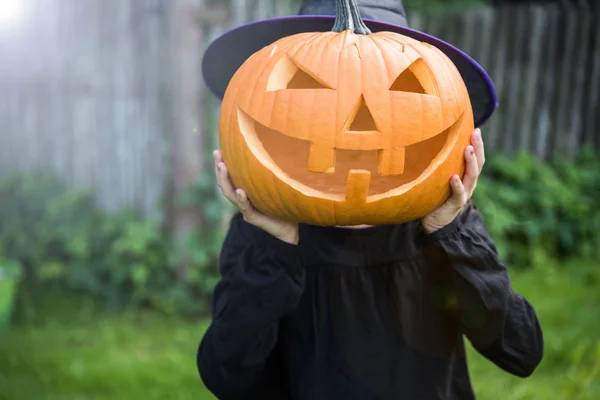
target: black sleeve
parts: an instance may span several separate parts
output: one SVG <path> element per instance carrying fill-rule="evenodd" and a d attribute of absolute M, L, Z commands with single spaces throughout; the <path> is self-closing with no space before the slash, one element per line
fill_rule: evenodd
<path fill-rule="evenodd" d="M 531 375 L 543 358 L 543 336 L 539 321 L 533 307 L 525 298 L 514 291 L 511 284 L 507 268 L 499 258 L 496 247 L 488 233 L 480 211 L 470 202 L 461 214 L 449 225 L 425 237 L 425 242 L 442 253 L 452 271 L 453 286 L 458 298 L 458 311 L 463 332 L 477 351 L 501 368 L 517 376 L 524 377 Z"/>
<path fill-rule="evenodd" d="M 197 355 L 197 367 L 205 386 L 220 399 L 242 399 L 257 392 L 277 398 L 286 398 L 278 393 L 277 374 L 280 370 L 269 361 L 273 356 L 278 336 L 279 320 L 296 307 L 303 292 L 305 275 L 300 256 L 300 246 L 286 243 L 249 224 L 238 214 L 233 219 L 222 248 L 220 259 L 221 279 L 213 293 L 212 323 L 200 343 Z"/>

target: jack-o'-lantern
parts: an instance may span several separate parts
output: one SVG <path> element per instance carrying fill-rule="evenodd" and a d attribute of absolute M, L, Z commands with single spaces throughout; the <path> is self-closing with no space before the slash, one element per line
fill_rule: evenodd
<path fill-rule="evenodd" d="M 443 203 L 451 192 L 449 180 L 453 174 L 463 175 L 464 167 L 464 152 L 474 128 L 473 112 L 465 83 L 453 62 L 435 46 L 392 32 L 371 33 L 361 19 L 354 0 L 338 0 L 338 12 L 333 31 L 302 33 L 282 38 L 253 54 L 237 71 L 228 85 L 222 104 L 219 127 L 221 151 L 234 185 L 245 190 L 253 205 L 260 211 L 282 219 L 318 225 L 347 225 L 401 223 L 424 216 Z"/>

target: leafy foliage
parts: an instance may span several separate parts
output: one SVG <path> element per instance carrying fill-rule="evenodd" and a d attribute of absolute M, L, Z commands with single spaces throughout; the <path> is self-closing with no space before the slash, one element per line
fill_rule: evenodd
<path fill-rule="evenodd" d="M 89 193 L 66 190 L 56 179 L 44 176 L 18 175 L 0 182 L 0 259 L 13 260 L 23 265 L 27 282 L 58 282 L 66 288 L 90 294 L 99 299 L 110 309 L 132 306 L 150 305 L 166 313 L 197 314 L 206 310 L 209 296 L 216 279 L 216 255 L 220 246 L 222 231 L 213 229 L 208 232 L 196 232 L 181 243 L 173 243 L 158 222 L 142 218 L 131 210 L 106 215 L 97 207 Z M 176 280 L 177 255 L 181 253 L 179 246 L 185 246 L 185 250 L 192 255 L 189 280 L 183 283 Z M 191 198 L 199 202 L 206 201 L 208 223 L 212 228 L 219 217 L 218 199 L 212 202 L 206 199 L 201 189 L 194 188 Z"/>
<path fill-rule="evenodd" d="M 14 300 L 17 287 L 20 282 L 22 270 L 21 266 L 18 262 L 3 260 L 0 257 L 0 333 L 4 327 L 8 325 L 12 317 Z"/>
<path fill-rule="evenodd" d="M 511 263 L 526 266 L 552 259 L 564 260 L 571 257 L 600 258 L 600 186 L 600 161 L 596 153 L 587 147 L 572 161 L 558 161 L 551 163 L 544 163 L 527 154 L 522 154 L 512 160 L 499 156 L 494 156 L 487 162 L 473 199 L 482 210 L 492 236 L 498 245 L 501 256 Z"/>

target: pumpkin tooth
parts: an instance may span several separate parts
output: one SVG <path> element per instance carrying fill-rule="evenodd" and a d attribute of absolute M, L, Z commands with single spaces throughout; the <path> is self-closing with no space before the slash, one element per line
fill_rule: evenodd
<path fill-rule="evenodd" d="M 308 170 L 312 172 L 330 173 L 327 171 L 335 171 L 335 152 L 334 148 L 328 146 L 324 146 L 319 144 L 313 143 L 310 148 L 308 163 Z"/>
<path fill-rule="evenodd" d="M 353 204 L 357 204 L 357 205 L 366 203 L 370 184 L 370 171 L 359 169 L 353 169 L 349 171 L 346 189 L 346 201 Z"/>
<path fill-rule="evenodd" d="M 379 161 L 378 170 L 380 176 L 399 175 L 404 174 L 405 160 L 405 147 L 394 147 L 390 149 L 384 149 L 379 151 Z"/>

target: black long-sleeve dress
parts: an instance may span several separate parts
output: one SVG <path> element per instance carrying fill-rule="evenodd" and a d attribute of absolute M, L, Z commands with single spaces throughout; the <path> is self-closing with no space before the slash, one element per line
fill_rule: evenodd
<path fill-rule="evenodd" d="M 525 298 L 513 291 L 506 267 L 498 257 L 495 246 L 488 234 L 480 212 L 471 203 L 450 225 L 430 235 L 424 234 L 419 221 L 398 225 L 385 225 L 362 229 L 347 229 L 301 225 L 299 246 L 288 244 L 245 222 L 240 215 L 234 216 L 223 247 L 220 262 L 222 278 L 214 292 L 213 321 L 201 342 L 197 355 L 198 370 L 205 385 L 218 399 L 379 400 L 401 400 L 475 399 L 466 362 L 463 336 L 482 354 L 505 371 L 523 377 L 530 375 L 541 361 L 543 353 L 543 336 L 535 311 Z"/>

